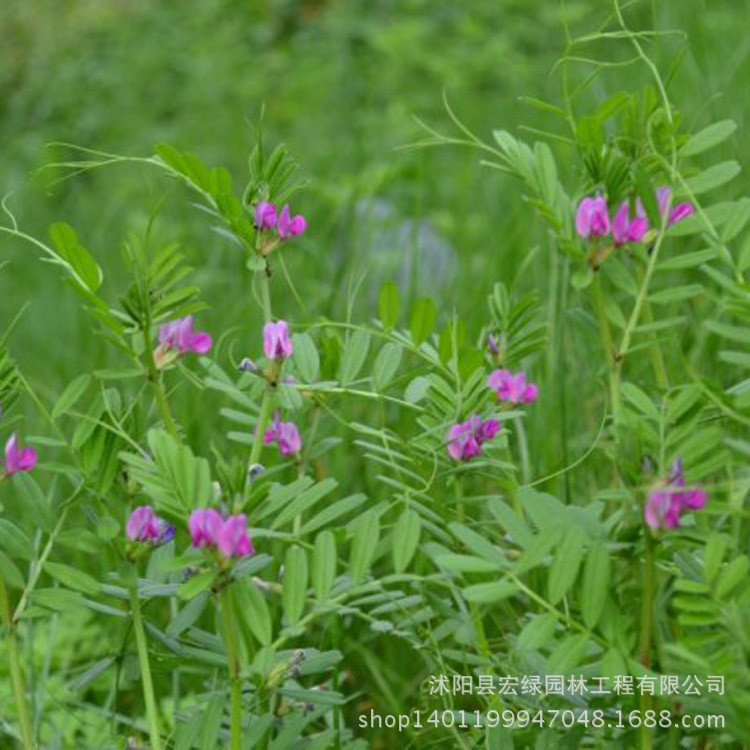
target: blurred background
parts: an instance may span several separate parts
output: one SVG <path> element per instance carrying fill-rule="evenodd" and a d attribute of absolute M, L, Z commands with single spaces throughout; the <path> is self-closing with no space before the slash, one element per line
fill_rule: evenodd
<path fill-rule="evenodd" d="M 480 153 L 464 148 L 402 149 L 423 137 L 414 115 L 444 132 L 454 132 L 441 98 L 444 90 L 458 116 L 485 140 L 496 127 L 524 136 L 524 126 L 562 131 L 565 124 L 523 101 L 525 95 L 560 103 L 560 69 L 553 66 L 565 51 L 565 38 L 596 31 L 612 13 L 604 0 L 570 0 L 564 3 L 521 0 L 265 0 L 67 0 L 5 0 L 0 8 L 0 186 L 24 231 L 43 238 L 51 221 L 69 221 L 104 268 L 110 300 L 122 291 L 121 248 L 130 231 L 142 236 L 153 214 L 158 241 L 180 241 L 210 307 L 199 323 L 215 334 L 240 325 L 252 336 L 258 316 L 240 254 L 212 230 L 205 216 L 191 207 L 186 190 L 149 167 L 115 166 L 59 181 L 62 172 L 40 166 L 71 155 L 53 142 L 66 142 L 119 154 L 148 156 L 157 142 L 168 141 L 232 172 L 239 191 L 247 178 L 247 156 L 262 107 L 267 142 L 287 142 L 309 186 L 295 196 L 294 209 L 307 215 L 310 231 L 284 253 L 303 304 L 277 279 L 274 292 L 277 311 L 298 323 L 345 314 L 349 292 L 360 282 L 354 316 L 371 316 L 380 280 L 396 278 L 405 297 L 432 294 L 446 315 L 456 306 L 477 334 L 485 315 L 484 298 L 496 280 L 510 281 L 528 254 L 547 240 L 513 179 L 479 165 Z M 645 42 L 668 80 L 670 95 L 693 130 L 716 119 L 735 118 L 740 128 L 728 147 L 739 160 L 750 151 L 747 127 L 750 7 L 746 0 L 657 0 L 628 5 L 627 16 L 634 28 L 657 28 L 666 35 Z M 35 248 L 0 236 L 0 312 L 3 330 L 28 299 L 30 303 L 14 331 L 10 350 L 42 393 L 52 395 L 77 374 L 109 356 L 54 267 L 38 262 Z M 622 85 L 635 92 L 647 82 L 641 68 L 612 68 L 609 77 L 595 81 L 586 94 L 593 106 Z M 629 55 L 613 42 L 612 47 L 576 48 L 571 54 L 623 61 Z M 541 257 L 524 272 L 523 286 L 544 288 L 548 264 Z M 580 190 L 576 154 L 562 161 L 570 193 Z"/>

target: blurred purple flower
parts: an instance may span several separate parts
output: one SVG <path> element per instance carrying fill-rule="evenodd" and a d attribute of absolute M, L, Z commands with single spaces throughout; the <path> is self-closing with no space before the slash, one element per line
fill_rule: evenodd
<path fill-rule="evenodd" d="M 299 432 L 296 426 L 293 422 L 282 422 L 277 413 L 273 419 L 272 426 L 266 430 L 264 437 L 264 444 L 269 444 L 277 441 L 280 452 L 283 456 L 290 456 L 299 453 L 301 446 L 301 440 Z"/>
<path fill-rule="evenodd" d="M 206 509 L 199 509 L 192 511 L 189 520 L 189 528 L 193 547 L 215 547 L 218 543 L 219 534 L 223 524 L 223 519 L 217 510 L 210 508 Z"/>
<path fill-rule="evenodd" d="M 579 204 L 576 214 L 575 221 L 577 234 L 586 239 L 598 236 L 604 236 L 608 234 L 610 230 L 610 222 L 607 207 L 606 199 L 598 194 L 594 197 L 584 197 Z"/>
<path fill-rule="evenodd" d="M 505 401 L 513 404 L 524 403 L 531 403 L 537 399 L 539 391 L 538 386 L 532 383 L 526 383 L 526 373 L 522 371 L 515 374 L 505 369 L 496 369 L 489 376 L 487 382 L 488 387 L 495 391 L 500 402 Z"/>
<path fill-rule="evenodd" d="M 20 471 L 31 471 L 35 466 L 38 458 L 36 450 L 31 447 L 27 447 L 23 448 L 19 447 L 16 433 L 12 433 L 5 446 L 5 472 L 7 476 Z"/>
<path fill-rule="evenodd" d="M 274 228 L 277 224 L 277 219 L 276 206 L 272 203 L 264 201 L 260 201 L 255 207 L 254 216 L 254 222 L 257 229 L 261 231 Z"/>
<path fill-rule="evenodd" d="M 695 212 L 695 207 L 690 202 L 681 202 L 672 206 L 668 220 L 669 225 L 674 224 L 691 215 Z M 671 188 L 667 186 L 663 186 L 657 189 L 657 201 L 660 215 L 664 216 L 672 194 Z"/>
<path fill-rule="evenodd" d="M 451 427 L 448 434 L 448 452 L 452 459 L 466 461 L 481 454 L 481 445 L 495 436 L 500 428 L 499 422 L 493 419 L 483 420 L 478 415 L 474 415 L 467 420 Z"/>
<path fill-rule="evenodd" d="M 246 518 L 244 514 L 230 516 L 224 521 L 218 536 L 218 548 L 225 557 L 242 557 L 254 554 L 254 549 L 246 528 Z"/>
<path fill-rule="evenodd" d="M 208 333 L 193 330 L 193 315 L 188 316 L 175 320 L 161 326 L 159 332 L 159 342 L 165 349 L 177 351 L 180 356 L 190 352 L 200 354 L 206 354 L 212 348 L 212 339 Z"/>
<path fill-rule="evenodd" d="M 287 239 L 301 234 L 305 231 L 307 226 L 305 218 L 300 214 L 291 217 L 289 207 L 287 203 L 282 209 L 278 219 L 277 229 L 281 239 Z"/>
<path fill-rule="evenodd" d="M 497 355 L 500 350 L 500 341 L 497 335 L 492 334 L 488 337 L 487 344 L 489 350 L 493 355 Z"/>
<path fill-rule="evenodd" d="M 263 343 L 265 356 L 269 359 L 284 359 L 291 356 L 293 350 L 292 343 L 290 338 L 288 325 L 286 321 L 281 320 L 275 323 L 271 322 L 267 323 L 264 327 L 263 335 L 264 339 Z"/>
<path fill-rule="evenodd" d="M 674 461 L 667 485 L 658 486 L 650 492 L 644 510 L 645 521 L 652 529 L 665 528 L 676 528 L 679 524 L 680 518 L 687 510 L 695 510 L 703 508 L 707 501 L 707 493 L 699 488 L 686 488 L 685 476 L 682 462 L 679 458 Z"/>
<path fill-rule="evenodd" d="M 617 246 L 623 244 L 630 242 L 640 242 L 648 230 L 649 225 L 646 215 L 640 211 L 636 211 L 636 214 L 632 220 L 630 219 L 629 206 L 627 201 L 623 201 L 620 205 L 613 220 L 611 229 L 614 242 Z"/>
<path fill-rule="evenodd" d="M 138 506 L 133 510 L 126 524 L 126 534 L 129 539 L 140 542 L 148 542 L 159 545 L 169 541 L 174 537 L 175 527 L 158 517 L 150 505 Z"/>

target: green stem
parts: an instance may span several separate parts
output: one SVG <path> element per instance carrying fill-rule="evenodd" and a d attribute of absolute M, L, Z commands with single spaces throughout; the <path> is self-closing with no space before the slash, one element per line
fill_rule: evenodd
<path fill-rule="evenodd" d="M 132 585 L 130 589 L 130 595 L 131 611 L 141 674 L 143 693 L 146 706 L 150 739 L 150 750 L 161 750 L 162 746 L 158 720 L 158 714 L 150 668 L 146 637 L 138 598 L 137 585 Z"/>
<path fill-rule="evenodd" d="M 602 287 L 600 274 L 596 272 L 592 284 L 593 304 L 605 352 L 607 363 L 611 405 L 613 416 L 616 420 L 619 413 L 620 404 L 619 385 L 616 373 L 615 348 L 610 325 L 606 312 L 605 300 Z"/>
<path fill-rule="evenodd" d="M 641 665 L 649 669 L 651 665 L 652 636 L 656 570 L 655 557 L 655 541 L 649 528 L 644 526 L 645 542 L 645 556 L 643 572 L 643 580 L 641 626 L 639 645 Z M 641 729 L 641 749 L 650 750 L 653 745 L 653 730 L 643 725 Z M 650 710 L 652 701 L 650 694 L 644 693 L 641 697 L 641 711 Z"/>
<path fill-rule="evenodd" d="M 146 362 L 147 377 L 154 393 L 155 399 L 166 428 L 173 438 L 179 439 L 179 436 L 176 423 L 172 415 L 164 389 L 161 374 L 156 366 L 153 352 L 151 348 L 150 322 L 143 328 L 144 347 Z"/>
<path fill-rule="evenodd" d="M 230 750 L 241 750 L 242 746 L 242 689 L 241 666 L 237 643 L 233 603 L 230 589 L 227 585 L 221 593 L 221 607 L 224 624 L 224 633 L 230 683 Z"/>
<path fill-rule="evenodd" d="M 657 336 L 653 332 L 649 334 L 649 354 L 652 366 L 658 387 L 663 391 L 668 390 L 669 386 L 668 378 L 664 361 L 661 350 L 658 344 Z M 650 306 L 647 297 L 643 304 L 643 318 L 646 324 L 653 322 Z M 639 283 L 643 281 L 643 275 L 641 269 L 640 264 L 636 264 Z"/>
<path fill-rule="evenodd" d="M 12 620 L 10 602 L 4 580 L 0 572 L 0 616 L 6 631 L 7 652 L 13 689 L 16 705 L 18 711 L 21 734 L 24 750 L 34 750 L 34 739 L 31 718 L 26 698 L 23 674 L 19 658 L 18 646 L 15 634 L 15 627 Z"/>
<path fill-rule="evenodd" d="M 264 322 L 268 322 L 271 320 L 272 314 L 270 294 L 270 286 L 269 282 L 270 270 L 267 264 L 267 268 L 257 273 L 260 280 L 260 288 L 261 304 Z M 266 262 L 268 265 L 268 260 Z"/>
<path fill-rule="evenodd" d="M 521 415 L 513 419 L 518 441 L 521 466 L 522 481 L 526 486 L 530 481 L 530 464 L 528 446 L 528 442 Z"/>

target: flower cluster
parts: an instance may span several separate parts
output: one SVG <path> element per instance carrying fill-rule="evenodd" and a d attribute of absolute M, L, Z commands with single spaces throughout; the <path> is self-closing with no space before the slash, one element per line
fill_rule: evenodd
<path fill-rule="evenodd" d="M 146 542 L 156 546 L 166 543 L 174 537 L 175 527 L 157 516 L 152 507 L 147 504 L 134 509 L 129 518 L 126 525 L 126 534 L 129 539 L 136 542 Z"/>
<path fill-rule="evenodd" d="M 493 419 L 483 420 L 478 415 L 474 415 L 467 420 L 451 427 L 448 434 L 448 452 L 452 459 L 465 461 L 482 454 L 481 447 L 483 443 L 492 439 L 500 429 L 499 421 Z"/>
<path fill-rule="evenodd" d="M 275 204 L 266 201 L 262 201 L 256 204 L 254 215 L 254 221 L 256 228 L 260 231 L 267 231 L 275 228 L 280 239 L 285 240 L 300 235 L 305 232 L 307 225 L 305 218 L 300 214 L 292 217 L 288 204 L 284 205 L 279 213 Z"/>
<path fill-rule="evenodd" d="M 266 430 L 264 437 L 264 444 L 277 443 L 282 456 L 290 456 L 298 454 L 301 449 L 301 439 L 297 426 L 292 422 L 282 422 L 277 412 L 274 416 L 271 427 Z"/>
<path fill-rule="evenodd" d="M 193 547 L 217 548 L 225 558 L 252 556 L 255 551 L 247 531 L 246 515 L 240 514 L 223 518 L 217 510 L 209 508 L 194 510 L 191 514 L 189 520 L 189 528 Z"/>
<path fill-rule="evenodd" d="M 211 336 L 206 332 L 194 330 L 194 322 L 192 314 L 165 324 L 160 327 L 158 336 L 159 344 L 154 353 L 154 359 L 157 367 L 161 368 L 175 359 L 189 353 L 206 354 L 211 350 L 213 342 Z"/>
<path fill-rule="evenodd" d="M 488 387 L 495 391 L 500 402 L 507 402 L 511 404 L 528 403 L 535 401 L 538 397 L 539 390 L 536 384 L 526 382 L 526 373 L 522 371 L 515 374 L 505 369 L 496 369 L 489 376 L 487 382 Z"/>
<path fill-rule="evenodd" d="M 640 198 L 636 202 L 635 214 L 631 219 L 629 202 L 621 202 L 611 222 L 606 199 L 600 195 L 584 197 L 580 202 L 576 212 L 575 223 L 577 232 L 582 238 L 589 239 L 608 236 L 611 232 L 613 244 L 617 246 L 631 242 L 640 242 L 649 231 L 649 223 Z M 675 224 L 695 212 L 694 206 L 687 202 L 681 202 L 672 207 L 667 218 L 668 225 Z M 671 199 L 671 188 L 664 186 L 655 191 L 660 215 L 664 217 Z"/>
<path fill-rule="evenodd" d="M 681 516 L 687 511 L 703 508 L 707 501 L 707 493 L 699 488 L 686 488 L 685 476 L 682 462 L 679 458 L 674 461 L 667 483 L 656 487 L 649 494 L 644 510 L 645 522 L 653 529 L 678 527 Z"/>
<path fill-rule="evenodd" d="M 5 463 L 4 472 L 6 476 L 22 471 L 29 471 L 33 469 L 37 462 L 37 453 L 35 449 L 30 447 L 20 447 L 18 441 L 16 433 L 12 433 L 5 446 Z"/>

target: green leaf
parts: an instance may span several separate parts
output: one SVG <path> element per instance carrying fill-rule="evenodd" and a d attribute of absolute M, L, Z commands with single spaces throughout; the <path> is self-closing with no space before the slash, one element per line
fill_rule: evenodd
<path fill-rule="evenodd" d="M 74 278 L 85 288 L 92 293 L 96 291 L 101 284 L 103 276 L 100 268 L 88 251 L 79 243 L 77 235 L 71 226 L 63 222 L 52 224 L 48 231 L 62 259 L 69 264 L 74 273 Z"/>
<path fill-rule="evenodd" d="M 531 650 L 536 650 L 549 644 L 554 634 L 555 626 L 557 621 L 555 616 L 549 612 L 545 614 L 537 615 L 522 629 L 518 636 L 518 643 L 523 648 Z"/>
<path fill-rule="evenodd" d="M 91 377 L 87 372 L 73 379 L 60 396 L 54 406 L 51 415 L 53 419 L 57 419 L 68 411 L 83 395 L 91 381 Z"/>
<path fill-rule="evenodd" d="M 642 414 L 649 417 L 657 422 L 660 420 L 660 413 L 650 397 L 638 387 L 631 383 L 626 383 L 621 384 L 621 390 L 624 397 Z"/>
<path fill-rule="evenodd" d="M 701 172 L 697 175 L 686 180 L 686 186 L 693 195 L 700 195 L 721 186 L 730 181 L 742 170 L 738 161 L 730 160 L 712 166 Z"/>
<path fill-rule="evenodd" d="M 746 579 L 748 570 L 748 558 L 744 555 L 734 559 L 734 560 L 721 570 L 716 586 L 716 594 L 719 599 L 723 598 L 733 590 L 738 584 Z"/>
<path fill-rule="evenodd" d="M 407 509 L 401 515 L 395 525 L 393 532 L 393 546 L 392 550 L 395 573 L 402 573 L 408 566 L 415 552 L 419 542 L 421 531 L 421 521 L 417 512 L 411 509 Z"/>
<path fill-rule="evenodd" d="M 285 559 L 284 574 L 282 586 L 282 606 L 285 615 L 290 624 L 295 625 L 299 620 L 304 610 L 308 580 L 308 568 L 307 555 L 304 549 L 295 545 L 288 549 Z"/>
<path fill-rule="evenodd" d="M 205 572 L 191 576 L 188 580 L 181 584 L 177 592 L 178 596 L 182 599 L 189 601 L 199 594 L 209 589 L 216 578 L 216 574 L 212 572 Z"/>
<path fill-rule="evenodd" d="M 728 138 L 735 132 L 737 125 L 733 120 L 728 119 L 711 124 L 694 135 L 681 147 L 680 152 L 682 157 L 694 156 L 718 145 Z"/>
<path fill-rule="evenodd" d="M 415 303 L 410 324 L 410 330 L 414 344 L 418 346 L 425 341 L 433 330 L 437 321 L 437 309 L 433 301 L 428 298 L 421 298 Z"/>
<path fill-rule="evenodd" d="M 84 605 L 84 599 L 81 593 L 59 588 L 37 588 L 30 595 L 31 601 L 36 605 L 49 609 L 62 612 L 80 612 Z"/>
<path fill-rule="evenodd" d="M 550 572 L 548 581 L 549 589 L 549 600 L 552 605 L 557 604 L 563 597 L 575 581 L 585 549 L 586 535 L 580 527 L 572 527 L 567 530 L 563 539 L 557 550 Z"/>
<path fill-rule="evenodd" d="M 237 585 L 234 592 L 240 613 L 250 631 L 262 646 L 270 646 L 273 636 L 273 626 L 272 619 L 265 596 L 251 581 Z"/>
<path fill-rule="evenodd" d="M 350 338 L 342 354 L 339 372 L 339 379 L 342 385 L 346 386 L 356 378 L 360 371 L 366 359 L 369 350 L 370 342 L 370 334 L 363 330 L 357 330 Z"/>
<path fill-rule="evenodd" d="M 46 562 L 44 566 L 45 571 L 62 583 L 65 587 L 83 592 L 84 594 L 94 595 L 98 593 L 100 589 L 98 581 L 87 573 L 83 571 L 60 563 Z"/>
<path fill-rule="evenodd" d="M 5 519 L 0 519 L 0 548 L 11 556 L 30 561 L 34 558 L 34 549 L 32 544 L 27 535 L 17 526 L 11 522 Z"/>
<path fill-rule="evenodd" d="M 602 616 L 606 602 L 610 584 L 610 560 L 606 544 L 602 542 L 597 542 L 591 547 L 584 566 L 581 593 L 581 607 L 584 622 L 589 629 L 594 628 Z"/>
<path fill-rule="evenodd" d="M 398 370 L 401 361 L 402 353 L 402 347 L 396 343 L 389 342 L 382 347 L 374 362 L 372 374 L 374 387 L 379 391 L 383 391 L 389 383 Z"/>
<path fill-rule="evenodd" d="M 586 266 L 575 270 L 571 277 L 571 284 L 575 289 L 580 290 L 586 289 L 592 282 L 594 278 L 594 272 L 588 265 Z"/>
<path fill-rule="evenodd" d="M 397 285 L 392 281 L 385 281 L 380 288 L 379 297 L 379 316 L 385 328 L 390 329 L 394 327 L 398 320 L 399 314 L 399 291 Z"/>
<path fill-rule="evenodd" d="M 514 595 L 518 592 L 518 588 L 516 584 L 510 581 L 502 581 L 497 581 L 475 584 L 467 587 L 463 589 L 464 598 L 468 601 L 482 603 L 493 603 L 510 597 Z"/>
<path fill-rule="evenodd" d="M 355 584 L 361 583 L 370 568 L 380 536 L 380 526 L 379 519 L 374 510 L 370 509 L 363 514 L 354 524 L 354 533 L 350 556 L 350 575 Z"/>
<path fill-rule="evenodd" d="M 722 563 L 727 546 L 727 538 L 723 535 L 715 533 L 709 539 L 706 545 L 704 556 L 704 564 L 705 578 L 709 581 L 713 580 L 719 570 Z"/>
<path fill-rule="evenodd" d="M 500 566 L 490 561 L 471 555 L 456 554 L 450 553 L 435 556 L 435 561 L 438 566 L 452 571 L 459 572 L 479 573 L 486 572 L 500 572 Z"/>
<path fill-rule="evenodd" d="M 312 584 L 316 597 L 320 600 L 326 599 L 330 593 L 336 574 L 336 547 L 333 533 L 329 530 L 324 530 L 318 534 L 315 540 L 312 559 Z"/>
<path fill-rule="evenodd" d="M 42 491 L 31 472 L 16 472 L 9 478 L 14 489 L 18 494 L 24 508 L 24 517 L 33 518 L 34 522 L 40 525 L 47 531 L 51 531 L 56 519 L 48 498 Z"/>
<path fill-rule="evenodd" d="M 319 355 L 314 342 L 308 333 L 294 333 L 291 338 L 293 347 L 292 361 L 297 371 L 304 382 L 309 383 L 314 383 L 319 379 L 320 365 Z"/>

